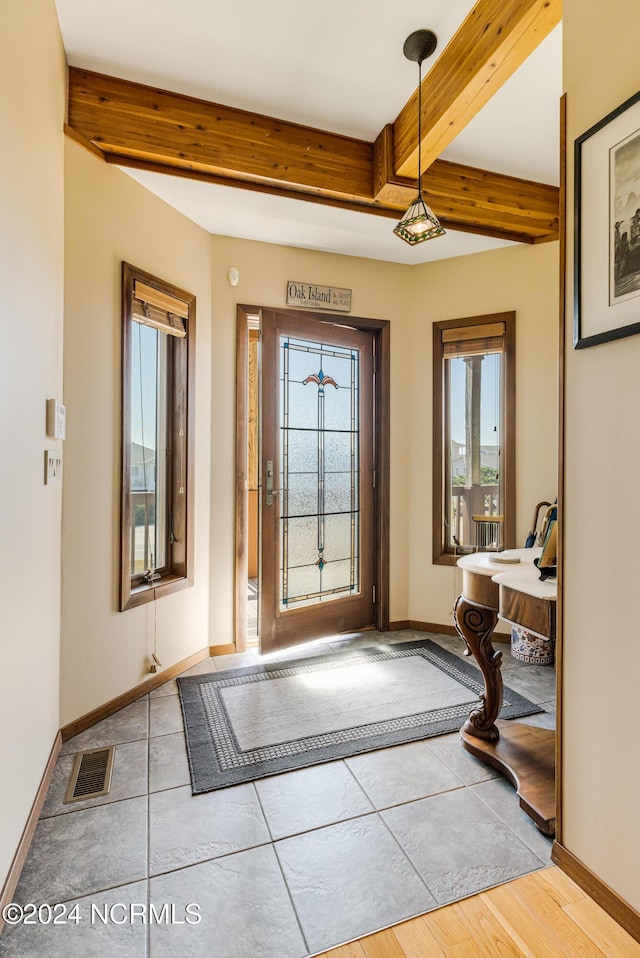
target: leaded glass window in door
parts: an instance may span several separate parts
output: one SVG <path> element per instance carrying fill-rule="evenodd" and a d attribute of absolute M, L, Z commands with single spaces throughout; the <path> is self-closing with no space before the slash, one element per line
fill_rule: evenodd
<path fill-rule="evenodd" d="M 279 348 L 280 360 L 280 530 L 279 601 L 281 611 L 345 597 L 359 592 L 359 433 L 359 350 L 326 345 L 281 335 Z"/>

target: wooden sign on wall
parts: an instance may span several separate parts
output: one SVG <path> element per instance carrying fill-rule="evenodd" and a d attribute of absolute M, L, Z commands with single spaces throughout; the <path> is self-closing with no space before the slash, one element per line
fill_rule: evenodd
<path fill-rule="evenodd" d="M 288 281 L 286 304 L 291 306 L 350 312 L 351 308 L 351 302 L 352 290 L 294 281 Z"/>

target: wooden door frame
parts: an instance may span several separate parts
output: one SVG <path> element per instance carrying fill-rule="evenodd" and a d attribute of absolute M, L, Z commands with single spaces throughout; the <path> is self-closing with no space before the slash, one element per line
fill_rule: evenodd
<path fill-rule="evenodd" d="M 567 105 L 565 92 L 560 100 L 560 207 L 559 306 L 559 372 L 558 445 L 558 536 L 557 550 L 558 582 L 556 620 L 556 751 L 555 760 L 556 782 L 556 828 L 554 850 L 564 843 L 563 778 L 564 669 L 564 606 L 565 512 L 566 490 L 565 445 L 567 435 L 565 398 L 566 394 L 566 356 L 568 347 L 566 331 L 566 311 L 567 305 L 566 282 L 567 248 L 566 226 L 567 210 L 567 136 Z"/>
<path fill-rule="evenodd" d="M 248 471 L 247 454 L 248 432 L 247 422 L 248 406 L 248 320 L 250 316 L 260 315 L 263 308 L 272 308 L 280 312 L 325 319 L 335 325 L 349 327 L 374 333 L 376 348 L 376 384 L 374 400 L 374 467 L 376 471 L 376 484 L 374 492 L 374 579 L 376 590 L 375 617 L 374 624 L 379 631 L 387 631 L 389 626 L 389 559 L 390 447 L 390 321 L 308 310 L 302 311 L 283 308 L 238 304 L 236 326 L 236 444 L 235 463 L 236 477 L 235 502 L 235 651 L 244 651 L 246 647 L 246 617 L 248 555 L 247 551 L 248 529 L 248 500 L 247 493 Z"/>

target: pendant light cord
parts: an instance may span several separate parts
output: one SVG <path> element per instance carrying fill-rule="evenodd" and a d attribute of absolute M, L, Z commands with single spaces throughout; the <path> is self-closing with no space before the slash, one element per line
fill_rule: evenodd
<path fill-rule="evenodd" d="M 421 73 L 422 59 L 418 59 L 419 73 L 418 102 L 418 196 L 422 197 L 421 188 L 421 129 L 422 99 Z"/>

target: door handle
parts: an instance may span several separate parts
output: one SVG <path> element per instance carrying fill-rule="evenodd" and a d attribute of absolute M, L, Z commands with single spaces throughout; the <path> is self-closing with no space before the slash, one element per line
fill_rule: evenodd
<path fill-rule="evenodd" d="M 282 490 L 273 488 L 273 480 L 274 476 L 273 471 L 273 460 L 268 460 L 266 464 L 266 488 L 265 505 L 273 505 L 273 496 L 280 493 Z"/>

